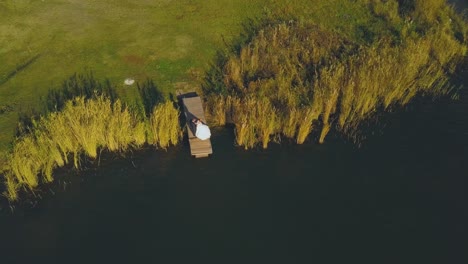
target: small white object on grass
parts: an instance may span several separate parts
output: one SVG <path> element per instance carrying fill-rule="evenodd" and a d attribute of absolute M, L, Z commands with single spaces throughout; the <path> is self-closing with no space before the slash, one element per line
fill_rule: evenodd
<path fill-rule="evenodd" d="M 127 78 L 126 80 L 125 78 L 124 84 L 126 85 L 130 85 L 134 84 L 135 80 L 131 78 Z"/>

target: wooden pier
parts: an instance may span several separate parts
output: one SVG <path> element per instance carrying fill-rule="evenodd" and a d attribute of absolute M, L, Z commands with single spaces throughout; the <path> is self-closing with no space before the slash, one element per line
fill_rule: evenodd
<path fill-rule="evenodd" d="M 190 147 L 191 155 L 197 157 L 195 158 L 207 157 L 213 153 L 212 147 L 210 139 L 205 140 L 201 140 L 194 136 L 193 125 L 192 127 L 190 122 L 194 118 L 201 119 L 203 123 L 206 123 L 206 119 L 204 113 L 201 98 L 198 96 L 187 97 L 181 96 L 182 100 L 187 123 L 188 138 Z"/>

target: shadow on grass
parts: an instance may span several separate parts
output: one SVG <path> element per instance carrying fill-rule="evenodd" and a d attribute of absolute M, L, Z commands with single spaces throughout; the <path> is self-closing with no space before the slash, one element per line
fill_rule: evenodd
<path fill-rule="evenodd" d="M 102 95 L 108 97 L 113 103 L 118 97 L 115 88 L 108 79 L 103 83 L 96 80 L 91 72 L 83 74 L 74 74 L 64 81 L 59 89 L 53 88 L 50 89 L 45 97 L 41 98 L 44 108 L 41 110 L 29 108 L 19 110 L 18 119 L 18 125 L 16 129 L 16 136 L 27 134 L 33 132 L 35 125 L 42 114 L 59 111 L 63 109 L 67 101 L 71 100 L 76 97 L 83 97 L 87 99 L 91 99 Z"/>
<path fill-rule="evenodd" d="M 1 85 L 7 82 L 12 78 L 32 64 L 36 61 L 41 57 L 41 54 L 37 54 L 23 63 L 19 65 L 12 71 L 7 74 L 6 74 L 5 78 L 1 79 L 0 80 L 0 85 Z"/>
<path fill-rule="evenodd" d="M 163 94 L 154 83 L 152 79 L 147 79 L 142 85 L 138 84 L 137 85 L 138 91 L 140 95 L 143 105 L 145 112 L 145 113 L 148 118 L 153 110 L 154 106 L 165 101 L 165 99 Z"/>
<path fill-rule="evenodd" d="M 83 97 L 87 99 L 96 98 L 94 97 L 103 95 L 110 98 L 113 103 L 118 98 L 114 85 L 113 87 L 108 79 L 103 83 L 101 83 L 94 78 L 92 72 L 84 74 L 76 74 L 76 73 L 63 82 L 61 89 L 50 89 L 45 99 L 46 111 L 49 112 L 58 111 L 62 110 L 66 102 L 76 97 Z"/>

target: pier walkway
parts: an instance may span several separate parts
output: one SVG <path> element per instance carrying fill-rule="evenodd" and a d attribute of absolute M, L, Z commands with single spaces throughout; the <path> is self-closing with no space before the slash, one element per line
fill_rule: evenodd
<path fill-rule="evenodd" d="M 190 93 L 190 96 L 181 95 L 184 111 L 187 122 L 187 126 L 188 138 L 190 147 L 191 155 L 197 157 L 195 158 L 207 157 L 213 153 L 212 147 L 210 139 L 205 140 L 201 140 L 195 137 L 195 131 L 193 131 L 194 127 L 190 123 L 192 119 L 196 118 L 200 119 L 204 123 L 206 123 L 206 119 L 204 113 L 201 98 L 194 93 Z"/>

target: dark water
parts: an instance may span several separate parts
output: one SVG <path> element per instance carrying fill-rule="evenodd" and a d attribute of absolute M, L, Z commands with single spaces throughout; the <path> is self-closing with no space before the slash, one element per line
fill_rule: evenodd
<path fill-rule="evenodd" d="M 214 155 L 207 159 L 190 159 L 186 143 L 165 152 L 149 150 L 126 154 L 126 158 L 103 155 L 99 168 L 91 163 L 82 173 L 59 171 L 58 183 L 40 193 L 42 200 L 16 207 L 13 212 L 6 206 L 0 206 L 0 263 L 264 263 L 468 263 L 468 89 L 460 90 L 460 100 L 420 98 L 404 109 L 382 116 L 378 124 L 370 124 L 361 148 L 333 134 L 324 145 L 316 145 L 316 138 L 301 146 L 284 142 L 280 145 L 273 145 L 267 150 L 244 151 L 233 146 L 233 133 L 227 129 L 213 132 Z M 468 87 L 468 71 L 464 70 L 454 79 Z M 467 5 L 462 1 L 452 1 L 459 4 L 460 9 Z"/>
<path fill-rule="evenodd" d="M 467 89 L 460 91 L 460 100 L 454 101 L 444 98 L 438 100 L 418 99 L 406 109 L 384 115 L 378 124 L 372 124 L 361 148 L 333 134 L 323 146 L 310 142 L 301 146 L 285 142 L 265 150 L 245 151 L 233 146 L 233 135 L 229 129 L 215 131 L 212 139 L 215 154 L 209 159 L 190 159 L 187 146 L 182 145 L 167 151 L 143 151 L 127 154 L 126 158 L 103 155 L 99 169 L 92 165 L 78 175 L 72 173 L 40 196 L 44 197 L 36 205 L 17 207 L 13 213 L 5 206 L 0 213 L 0 263 L 25 263 L 30 260 L 39 263 L 183 263 L 191 262 L 250 263 L 467 263 L 468 229 L 468 94 Z M 458 75 L 467 84 L 467 70 Z"/>

